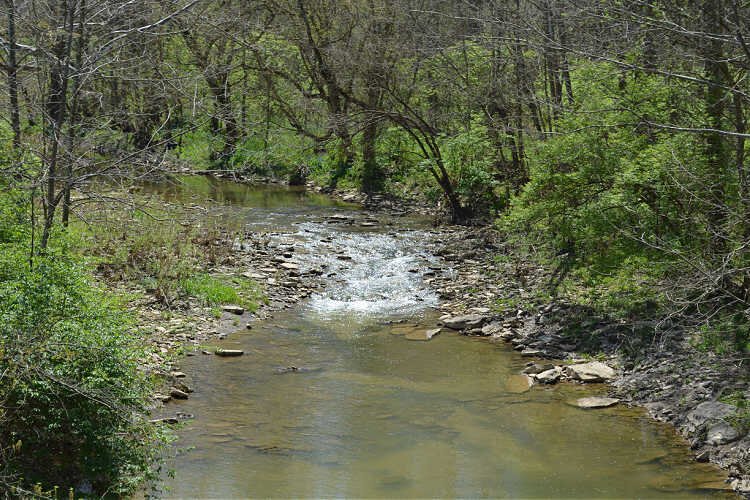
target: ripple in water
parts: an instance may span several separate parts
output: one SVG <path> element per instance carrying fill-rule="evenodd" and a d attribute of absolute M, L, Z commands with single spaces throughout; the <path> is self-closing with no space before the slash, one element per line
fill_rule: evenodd
<path fill-rule="evenodd" d="M 428 265 L 435 263 L 437 258 L 419 252 L 421 238 L 423 242 L 424 235 L 417 231 L 398 233 L 354 232 L 344 233 L 338 228 L 334 231 L 320 224 L 305 223 L 300 225 L 298 236 L 305 236 L 302 242 L 303 253 L 298 256 L 301 266 L 308 268 L 322 268 L 331 281 L 327 289 L 313 296 L 307 306 L 319 318 L 339 321 L 345 319 L 364 322 L 376 318 L 410 316 L 438 303 L 438 297 L 424 282 L 423 275 Z"/>

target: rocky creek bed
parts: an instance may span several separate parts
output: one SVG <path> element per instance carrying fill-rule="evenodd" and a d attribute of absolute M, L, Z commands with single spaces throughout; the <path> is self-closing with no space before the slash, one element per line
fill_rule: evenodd
<path fill-rule="evenodd" d="M 672 424 L 687 440 L 697 460 L 714 462 L 726 470 L 732 489 L 750 496 L 750 437 L 730 424 L 738 408 L 719 401 L 720 396 L 741 391 L 750 398 L 746 358 L 726 356 L 718 357 L 696 350 L 678 333 L 634 346 L 632 326 L 601 321 L 564 302 L 539 297 L 552 278 L 551 271 L 524 260 L 491 228 L 442 227 L 425 231 L 424 252 L 440 257 L 440 263 L 423 269 L 423 278 L 440 296 L 441 321 L 418 340 L 428 340 L 446 328 L 493 342 L 511 343 L 529 361 L 522 375 L 529 388 L 536 384 L 609 382 L 609 398 L 589 398 L 578 405 L 593 408 L 622 404 L 644 406 L 653 418 Z M 229 236 L 216 240 L 215 245 L 231 245 L 235 251 L 212 273 L 247 276 L 261 284 L 269 300 L 253 313 L 227 306 L 220 319 L 212 316 L 210 309 L 186 302 L 165 324 L 162 309 L 148 305 L 148 299 L 134 306 L 144 324 L 152 325 L 150 341 L 159 350 L 144 362 L 144 368 L 165 377 L 165 390 L 155 396 L 155 405 L 190 397 L 189 375 L 180 371 L 179 351 L 189 356 L 217 355 L 211 344 L 242 328 L 252 328 L 255 321 L 271 319 L 275 312 L 289 307 L 336 281 L 335 274 L 324 268 L 302 268 L 294 258 L 299 249 L 292 243 L 280 243 L 285 233 L 248 231 L 239 240 Z M 387 229 L 387 218 L 404 213 L 389 201 L 370 200 L 369 209 L 354 215 L 334 216 L 317 222 L 365 228 L 378 227 Z M 171 423 L 191 416 L 178 412 L 163 419 Z M 348 201 L 361 202 L 357 194 L 333 193 Z M 641 356 L 635 361 L 626 354 L 634 347 L 641 349 Z M 571 335 L 569 325 L 578 321 L 579 333 Z M 346 253 L 340 253 L 341 262 L 346 263 Z"/>

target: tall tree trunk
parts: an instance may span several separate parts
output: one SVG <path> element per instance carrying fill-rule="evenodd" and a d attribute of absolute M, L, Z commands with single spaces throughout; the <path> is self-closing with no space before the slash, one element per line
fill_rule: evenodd
<path fill-rule="evenodd" d="M 724 129 L 724 117 L 726 105 L 726 88 L 728 71 L 724 60 L 722 41 L 715 36 L 702 40 L 701 48 L 705 67 L 705 78 L 708 82 L 705 95 L 706 110 L 710 131 L 705 134 L 708 167 L 707 178 L 711 206 L 708 210 L 709 226 L 712 237 L 712 246 L 715 251 L 721 251 L 725 246 L 724 224 L 726 215 L 725 194 L 726 173 L 730 164 L 729 149 L 724 137 L 719 131 Z M 706 32 L 713 35 L 722 32 L 721 17 L 723 10 L 723 0 L 703 0 L 702 9 L 703 20 Z"/>
<path fill-rule="evenodd" d="M 8 81 L 9 107 L 13 137 L 12 146 L 13 146 L 14 168 L 20 157 L 21 139 L 20 112 L 18 97 L 18 78 L 17 74 L 18 70 L 15 21 L 16 13 L 14 0 L 5 0 L 7 7 L 8 49 L 8 57 L 6 69 Z"/>
<path fill-rule="evenodd" d="M 64 188 L 62 211 L 62 224 L 67 227 L 69 222 L 71 199 L 71 191 L 74 180 L 73 172 L 74 166 L 74 161 L 75 141 L 78 134 L 79 103 L 80 97 L 83 60 L 83 55 L 86 49 L 86 0 L 79 0 L 78 30 L 77 37 L 75 65 L 75 74 L 73 81 L 72 99 L 68 129 L 68 137 L 67 146 L 68 156 L 66 164 L 66 176 Z"/>
<path fill-rule="evenodd" d="M 46 109 L 48 125 L 47 130 L 47 140 L 50 146 L 48 150 L 46 176 L 46 190 L 44 200 L 45 209 L 43 231 L 39 246 L 42 251 L 47 248 L 54 221 L 55 211 L 60 199 L 56 192 L 57 170 L 61 152 L 62 130 L 65 121 L 68 96 L 68 78 L 73 30 L 73 0 L 60 0 L 59 7 L 59 17 L 64 20 L 65 31 L 56 35 L 57 40 L 52 52 L 56 60 L 50 72 L 49 87 Z"/>

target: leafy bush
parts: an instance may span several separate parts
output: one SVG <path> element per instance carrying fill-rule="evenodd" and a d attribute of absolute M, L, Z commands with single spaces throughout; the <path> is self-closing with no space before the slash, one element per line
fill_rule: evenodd
<path fill-rule="evenodd" d="M 142 481 L 156 475 L 153 466 L 165 441 L 160 431 L 145 419 L 151 383 L 137 368 L 137 361 L 142 354 L 137 341 L 132 335 L 128 320 L 115 300 L 90 285 L 90 278 L 79 265 L 61 255 L 36 258 L 34 269 L 29 269 L 22 252 L 2 252 L 2 265 L 4 272 L 0 281 L 0 405 L 0 449 L 4 451 L 5 472 L 27 484 L 59 485 L 65 488 L 89 484 L 95 493 L 131 493 Z"/>

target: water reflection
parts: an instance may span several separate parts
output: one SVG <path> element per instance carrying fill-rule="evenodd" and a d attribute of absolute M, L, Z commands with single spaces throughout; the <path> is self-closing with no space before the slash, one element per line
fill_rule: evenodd
<path fill-rule="evenodd" d="M 430 257 L 415 254 L 417 234 L 362 231 L 318 225 L 300 205 L 309 202 L 286 200 L 274 208 L 276 229 L 305 248 L 296 258 L 303 266 L 337 265 L 330 290 L 248 331 L 236 332 L 222 346 L 246 350 L 242 358 L 186 357 L 183 370 L 191 374 L 196 391 L 189 401 L 172 403 L 167 410 L 191 412 L 196 417 L 180 434 L 179 447 L 189 449 L 174 459 L 175 479 L 164 479 L 165 496 L 176 497 L 679 497 L 714 495 L 723 477 L 713 466 L 693 463 L 685 444 L 669 430 L 646 419 L 640 411 L 621 408 L 585 412 L 566 403 L 598 389 L 572 385 L 519 390 L 515 378 L 526 361 L 505 346 L 443 332 L 428 343 L 406 340 L 405 331 L 433 326 L 437 315 L 429 306 L 436 300 L 416 271 L 429 265 Z M 209 190 L 211 198 L 245 204 L 275 203 L 231 185 L 225 198 Z M 406 320 L 407 324 L 387 325 L 384 320 Z M 342 251 L 352 259 L 343 261 L 334 256 Z"/>

